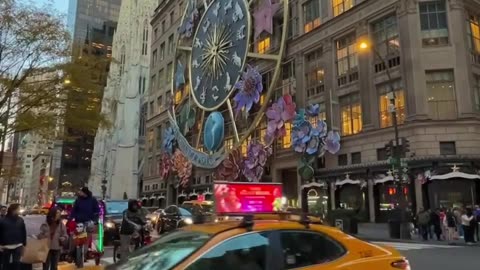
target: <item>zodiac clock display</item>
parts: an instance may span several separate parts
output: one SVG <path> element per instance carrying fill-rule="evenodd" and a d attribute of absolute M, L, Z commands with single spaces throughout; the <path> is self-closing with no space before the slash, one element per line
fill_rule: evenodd
<path fill-rule="evenodd" d="M 286 23 L 288 19 L 288 4 L 288 0 L 215 0 L 207 1 L 187 0 L 184 14 L 177 34 L 175 60 L 170 70 L 172 78 L 170 107 L 168 111 L 170 124 L 173 130 L 178 147 L 194 166 L 209 169 L 217 167 L 232 149 L 242 145 L 247 139 L 252 137 L 263 120 L 268 101 L 272 99 L 274 86 L 279 75 L 287 30 Z M 260 65 L 273 71 L 268 87 L 263 84 Z M 257 46 L 260 41 L 268 38 L 269 51 Z M 274 29 L 274 20 L 278 20 L 280 26 Z M 269 45 L 275 41 L 275 48 Z"/>

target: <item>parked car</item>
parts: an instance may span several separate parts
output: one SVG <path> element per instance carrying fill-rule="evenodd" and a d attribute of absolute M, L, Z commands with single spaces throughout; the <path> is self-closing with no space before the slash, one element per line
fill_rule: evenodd
<path fill-rule="evenodd" d="M 179 207 L 175 205 L 170 205 L 160 214 L 159 234 L 167 232 L 189 225 L 196 224 L 200 224 L 213 221 L 214 217 L 212 214 L 206 213 L 197 205 L 192 205 L 192 207 Z"/>

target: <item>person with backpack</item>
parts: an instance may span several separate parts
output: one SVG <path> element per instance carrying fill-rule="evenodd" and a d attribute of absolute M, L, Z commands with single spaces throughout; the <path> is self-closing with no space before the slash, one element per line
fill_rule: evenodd
<path fill-rule="evenodd" d="M 449 209 L 446 214 L 444 221 L 444 226 L 446 229 L 446 233 L 445 237 L 449 244 L 453 244 L 454 239 L 455 237 L 455 233 L 457 226 L 456 218 L 452 210 L 450 209 Z"/>

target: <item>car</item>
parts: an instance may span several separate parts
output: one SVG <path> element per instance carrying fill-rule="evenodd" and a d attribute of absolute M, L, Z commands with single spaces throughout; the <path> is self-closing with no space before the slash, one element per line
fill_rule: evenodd
<path fill-rule="evenodd" d="M 358 270 L 411 270 L 410 265 L 407 259 L 393 248 L 369 243 L 346 234 L 336 228 L 322 225 L 312 224 L 306 216 L 298 220 L 282 219 L 275 218 L 256 220 L 254 216 L 245 216 L 242 221 L 228 221 L 187 226 L 165 235 L 146 248 L 131 253 L 127 260 L 115 265 L 107 266 L 107 270 L 113 269 L 122 270 L 132 269 L 141 270 L 151 269 L 174 270 L 208 270 L 212 269 L 251 270 L 276 270 L 280 269 L 331 270 L 341 269 Z"/>
<path fill-rule="evenodd" d="M 188 205 L 180 207 L 174 205 L 166 207 L 160 216 L 158 233 L 160 234 L 174 230 L 181 227 L 193 224 L 199 224 L 207 222 L 214 222 L 214 216 L 210 214 L 206 214 L 198 205 L 192 205 L 190 208 Z"/>
<path fill-rule="evenodd" d="M 116 240 L 120 240 L 120 229 L 123 218 L 123 213 L 128 207 L 128 200 L 104 200 L 105 208 L 105 212 L 104 233 L 104 237 L 105 245 L 110 245 Z"/>
<path fill-rule="evenodd" d="M 151 213 L 147 215 L 147 219 L 151 221 L 152 226 L 158 230 L 158 228 L 160 217 L 163 212 L 163 209 L 157 209 L 151 212 Z"/>

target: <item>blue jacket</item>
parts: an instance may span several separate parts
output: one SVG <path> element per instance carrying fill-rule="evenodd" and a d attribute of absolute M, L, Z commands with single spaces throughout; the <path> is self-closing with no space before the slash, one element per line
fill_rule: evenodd
<path fill-rule="evenodd" d="M 93 196 L 89 196 L 84 198 L 80 197 L 75 200 L 71 214 L 71 218 L 76 220 L 74 221 L 78 223 L 82 223 L 90 221 L 94 221 L 96 222 L 99 216 L 100 210 L 97 200 Z"/>

